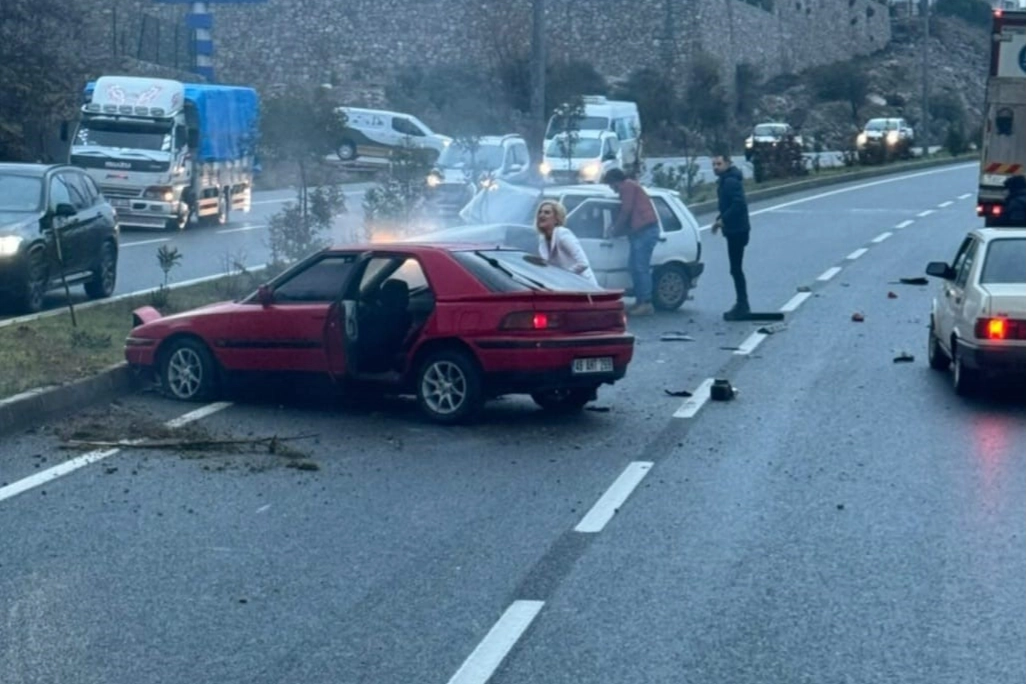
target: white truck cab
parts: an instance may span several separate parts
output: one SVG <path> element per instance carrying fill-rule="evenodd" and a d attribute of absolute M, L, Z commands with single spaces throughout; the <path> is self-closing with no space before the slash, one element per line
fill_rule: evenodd
<path fill-rule="evenodd" d="M 547 181 L 563 184 L 592 183 L 599 183 L 608 169 L 621 168 L 622 162 L 621 147 L 616 135 L 608 131 L 583 130 L 572 136 L 562 133 L 547 141 L 540 170 Z"/>
<path fill-rule="evenodd" d="M 621 151 L 621 162 L 625 169 L 630 169 L 639 162 L 642 130 L 641 121 L 636 102 L 611 100 L 603 96 L 591 95 L 582 97 L 583 105 L 582 115 L 576 119 L 573 126 L 580 134 L 586 131 L 611 132 L 617 137 Z M 543 153 L 547 149 L 550 141 L 558 135 L 566 131 L 568 122 L 563 121 L 561 116 L 554 114 L 547 125 Z"/>

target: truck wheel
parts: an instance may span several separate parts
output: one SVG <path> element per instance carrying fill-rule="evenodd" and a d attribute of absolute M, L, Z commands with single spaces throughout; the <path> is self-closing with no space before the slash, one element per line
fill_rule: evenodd
<path fill-rule="evenodd" d="M 352 141 L 346 140 L 341 143 L 337 149 L 337 155 L 341 161 L 346 162 L 353 161 L 357 155 L 356 145 Z"/>
<path fill-rule="evenodd" d="M 102 245 L 97 265 L 92 272 L 92 278 L 84 284 L 85 293 L 92 299 L 100 299 L 110 297 L 115 289 L 117 272 L 117 253 L 113 243 L 106 240 Z"/>
<path fill-rule="evenodd" d="M 690 285 L 690 277 L 685 268 L 679 264 L 670 264 L 658 268 L 653 275 L 653 307 L 662 311 L 674 311 L 680 308 L 687 299 Z"/>

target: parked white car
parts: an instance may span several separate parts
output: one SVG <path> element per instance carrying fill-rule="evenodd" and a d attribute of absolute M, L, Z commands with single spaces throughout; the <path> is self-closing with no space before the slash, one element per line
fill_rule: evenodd
<path fill-rule="evenodd" d="M 944 262 L 930 262 L 926 270 L 927 274 L 941 279 L 942 283 L 932 303 L 928 345 L 928 362 L 936 370 L 952 369 L 952 381 L 956 392 L 961 395 L 969 394 L 980 386 L 980 380 L 988 375 L 1023 379 L 1025 372 L 1025 314 L 1027 294 L 1027 255 L 1024 228 L 982 228 L 971 231 L 962 242 L 951 264 Z"/>
<path fill-rule="evenodd" d="M 336 110 L 348 117 L 342 138 L 337 142 L 337 157 L 344 162 L 350 162 L 360 158 L 388 158 L 396 150 L 405 147 L 432 151 L 432 161 L 453 142 L 450 137 L 435 133 L 428 126 L 412 115 L 398 112 L 350 107 L 341 107 Z"/>
<path fill-rule="evenodd" d="M 414 240 L 498 243 L 523 249 L 532 243 L 537 247 L 534 219 L 536 207 L 544 197 L 559 200 L 568 210 L 567 227 L 578 236 L 599 283 L 603 288 L 624 290 L 627 295 L 632 295 L 632 283 L 628 266 L 629 245 L 627 237 L 605 238 L 605 234 L 616 218 L 620 204 L 618 196 L 606 185 L 549 186 L 542 189 L 499 183 L 493 189 L 481 190 L 460 214 L 466 225 L 415 237 Z M 653 274 L 653 303 L 655 308 L 669 312 L 681 308 L 705 268 L 701 260 L 701 243 L 698 222 L 676 192 L 659 188 L 646 188 L 658 213 L 661 232 L 652 260 Z"/>
<path fill-rule="evenodd" d="M 540 168 L 542 175 L 549 181 L 561 184 L 594 183 L 600 182 L 607 170 L 621 167 L 620 144 L 614 132 L 585 130 L 577 133 L 575 138 L 570 138 L 565 134 L 559 134 L 546 143 L 543 159 Z"/>

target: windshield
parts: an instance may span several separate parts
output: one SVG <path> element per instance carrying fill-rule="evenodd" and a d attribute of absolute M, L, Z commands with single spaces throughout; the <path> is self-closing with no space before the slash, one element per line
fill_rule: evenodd
<path fill-rule="evenodd" d="M 588 116 L 576 117 L 572 122 L 578 125 L 568 127 L 565 122 L 565 117 L 559 117 L 553 116 L 550 121 L 547 129 L 546 138 L 549 139 L 571 128 L 578 130 L 590 130 L 605 131 L 610 129 L 610 119 L 607 117 L 595 116 Z"/>
<path fill-rule="evenodd" d="M 573 158 L 596 158 L 600 156 L 601 140 L 594 138 L 583 138 L 573 142 L 570 156 Z M 554 139 L 547 144 L 546 151 L 546 156 L 553 157 L 567 157 L 566 153 L 561 143 L 561 139 Z"/>
<path fill-rule="evenodd" d="M 865 130 L 871 131 L 896 130 L 898 127 L 896 123 L 883 119 L 871 120 L 866 125 Z"/>
<path fill-rule="evenodd" d="M 525 252 L 509 250 L 485 250 L 472 252 L 455 252 L 454 257 L 492 291 L 517 291 L 529 289 L 534 290 L 572 292 L 594 292 L 603 290 L 583 277 L 561 268 L 548 264 L 536 255 Z"/>
<path fill-rule="evenodd" d="M 998 239 L 990 241 L 980 278 L 980 284 L 1024 284 L 1027 279 L 1027 250 L 1024 239 Z"/>
<path fill-rule="evenodd" d="M 172 148 L 171 123 L 163 123 L 115 121 L 95 119 L 86 119 L 81 122 L 76 136 L 75 144 L 80 146 L 131 149 L 139 149 L 170 152 Z"/>
<path fill-rule="evenodd" d="M 763 136 L 771 136 L 782 135 L 785 131 L 785 127 L 781 125 L 764 124 L 762 125 L 757 125 L 754 129 L 754 135 Z"/>
<path fill-rule="evenodd" d="M 42 200 L 42 182 L 40 178 L 15 175 L 0 175 L 0 211 L 17 212 L 32 212 L 41 210 Z"/>
<path fill-rule="evenodd" d="M 498 169 L 502 166 L 504 150 L 501 145 L 494 144 L 480 145 L 473 155 L 467 147 L 459 143 L 455 143 L 445 148 L 438 160 L 437 165 L 441 168 L 453 169 L 474 168 L 491 170 Z"/>

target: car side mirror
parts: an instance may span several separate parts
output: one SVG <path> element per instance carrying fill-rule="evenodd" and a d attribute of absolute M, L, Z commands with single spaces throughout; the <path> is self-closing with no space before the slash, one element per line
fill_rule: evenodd
<path fill-rule="evenodd" d="M 271 287 L 266 284 L 261 284 L 258 289 L 258 299 L 263 307 L 266 308 L 272 304 L 274 300 L 273 291 Z"/>
<path fill-rule="evenodd" d="M 57 217 L 70 217 L 76 215 L 77 211 L 73 205 L 69 203 L 58 203 L 53 210 L 53 215 Z"/>
<path fill-rule="evenodd" d="M 927 265 L 926 274 L 932 276 L 941 278 L 947 280 L 952 280 L 955 276 L 955 270 L 948 264 L 944 262 L 931 262 Z"/>

